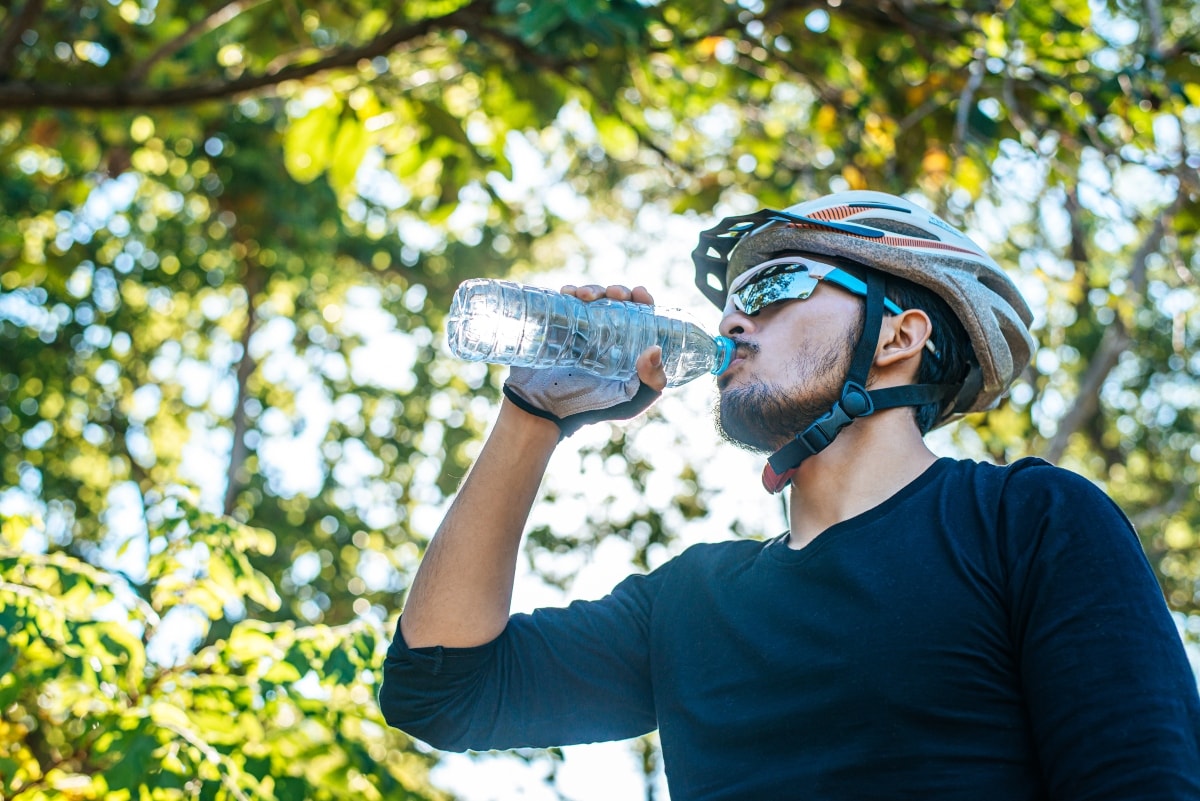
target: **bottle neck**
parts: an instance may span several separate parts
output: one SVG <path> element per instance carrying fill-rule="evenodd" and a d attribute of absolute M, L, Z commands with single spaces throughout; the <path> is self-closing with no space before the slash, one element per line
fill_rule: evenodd
<path fill-rule="evenodd" d="M 716 356 L 713 367 L 710 371 L 711 374 L 719 376 L 728 368 L 733 358 L 736 349 L 736 345 L 732 339 L 724 336 L 716 336 L 714 340 L 716 347 Z"/>

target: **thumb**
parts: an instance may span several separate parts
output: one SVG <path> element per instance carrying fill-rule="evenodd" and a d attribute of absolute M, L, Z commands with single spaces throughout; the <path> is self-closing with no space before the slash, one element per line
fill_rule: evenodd
<path fill-rule="evenodd" d="M 654 345 L 644 351 L 639 357 L 636 363 L 637 374 L 640 381 L 645 385 L 656 391 L 660 392 L 666 387 L 667 379 L 662 358 L 662 350 L 660 346 Z"/>

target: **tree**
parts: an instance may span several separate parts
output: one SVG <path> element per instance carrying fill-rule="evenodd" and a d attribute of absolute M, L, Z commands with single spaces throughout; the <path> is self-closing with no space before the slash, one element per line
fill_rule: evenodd
<path fill-rule="evenodd" d="M 276 536 L 277 548 L 245 557 L 279 595 L 278 609 L 254 599 L 213 612 L 201 653 L 249 622 L 337 626 L 390 614 L 423 545 L 422 513 L 440 504 L 466 470 L 501 374 L 449 361 L 438 343 L 450 292 L 466 276 L 531 273 L 588 251 L 580 230 L 606 219 L 632 254 L 655 239 L 646 226 L 672 211 L 706 228 L 697 215 L 788 204 L 818 192 L 862 186 L 919 194 L 933 209 L 976 230 L 1037 303 L 1039 354 L 1004 409 L 956 428 L 959 448 L 1000 461 L 1038 453 L 1100 480 L 1133 517 L 1174 608 L 1200 611 L 1197 475 L 1196 169 L 1200 164 L 1200 56 L 1189 2 L 835 2 L 637 3 L 626 0 L 379 3 L 371 0 L 176 2 L 15 0 L 0 17 L 0 419 L 4 500 L 45 519 L 45 553 L 112 572 L 117 541 L 149 560 L 151 499 L 181 480 L 209 487 L 202 507 Z M 570 529 L 548 522 L 531 533 L 530 555 L 592 546 L 615 531 L 630 538 L 643 566 L 672 551 L 680 522 L 705 520 L 720 481 L 696 464 L 671 466 L 669 501 L 599 511 Z M 590 447 L 638 490 L 663 480 L 663 466 L 635 444 L 655 418 Z M 157 578 L 133 557 L 121 582 L 151 604 Z M 529 190 L 531 163 L 558 191 Z M 142 524 L 117 526 L 119 500 Z M 378 369 L 381 341 L 391 369 Z"/>
<path fill-rule="evenodd" d="M 269 554 L 276 542 L 272 534 L 197 511 L 184 494 L 163 498 L 148 511 L 159 547 L 147 563 L 155 587 L 149 602 L 135 596 L 112 575 L 64 553 L 38 554 L 19 549 L 34 532 L 29 521 L 10 519 L 4 525 L 0 564 L 0 624 L 5 633 L 0 649 L 4 675 L 0 682 L 0 787 L 9 799 L 152 797 L 234 799 L 442 798 L 427 785 L 428 757 L 414 750 L 403 735 L 387 728 L 372 700 L 383 631 L 361 622 L 335 627 L 239 621 L 226 637 L 195 651 L 172 638 L 186 609 L 206 623 L 221 619 L 224 609 L 252 602 L 271 609 L 279 602 L 269 581 L 249 564 L 249 555 Z M 181 658 L 169 658 L 173 644 Z"/>

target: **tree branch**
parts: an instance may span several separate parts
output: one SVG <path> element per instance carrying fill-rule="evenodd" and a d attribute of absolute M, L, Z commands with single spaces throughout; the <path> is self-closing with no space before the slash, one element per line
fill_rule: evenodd
<path fill-rule="evenodd" d="M 897 123 L 897 139 L 915 125 L 935 111 L 944 107 L 948 102 L 945 96 L 935 91 L 919 106 L 910 112 Z"/>
<path fill-rule="evenodd" d="M 134 67 L 126 76 L 126 81 L 134 84 L 142 82 L 157 63 L 166 58 L 173 56 L 197 38 L 224 25 L 245 11 L 269 0 L 229 0 L 224 5 L 217 8 L 206 17 L 194 23 L 178 36 L 164 44 L 144 61 Z"/>
<path fill-rule="evenodd" d="M 274 86 L 285 81 L 305 79 L 330 70 L 353 66 L 362 61 L 386 54 L 402 43 L 422 37 L 441 28 L 459 27 L 477 16 L 485 4 L 482 0 L 475 1 L 441 17 L 427 19 L 402 27 L 388 30 L 366 44 L 340 49 L 312 63 L 292 65 L 274 72 L 244 75 L 234 79 L 215 79 L 181 86 L 165 88 L 116 84 L 82 87 L 69 84 L 43 84 L 23 81 L 0 84 L 0 110 L 17 110 L 43 108 L 109 110 L 135 108 L 145 109 L 184 106 L 207 100 L 233 98 Z"/>
<path fill-rule="evenodd" d="M 1146 14 L 1146 21 L 1148 29 L 1148 52 L 1154 56 L 1161 58 L 1163 38 L 1163 22 L 1161 5 L 1159 0 L 1144 0 L 1143 4 Z"/>
<path fill-rule="evenodd" d="M 9 74 L 17 44 L 23 32 L 28 29 L 36 17 L 40 15 L 44 5 L 44 0 L 27 0 L 20 13 L 14 16 L 0 38 L 0 80 Z"/>
<path fill-rule="evenodd" d="M 248 454 L 246 439 L 247 428 L 246 413 L 249 379 L 257 365 L 250 351 L 250 342 L 257 328 L 258 318 L 257 296 L 263 290 L 265 282 L 264 272 L 253 256 L 247 256 L 246 266 L 247 272 L 244 287 L 247 297 L 246 319 L 240 340 L 242 351 L 236 372 L 236 392 L 235 405 L 232 416 L 232 444 L 227 471 L 227 484 L 223 506 L 223 514 L 228 517 L 235 511 L 238 495 L 245 484 L 240 475 Z"/>
<path fill-rule="evenodd" d="M 633 131 L 642 145 L 658 155 L 665 165 L 688 172 L 694 170 L 692 166 L 678 163 L 664 146 L 655 141 L 652 135 L 620 111 L 614 99 L 595 89 L 582 77 L 568 76 L 566 67 L 587 64 L 587 60 L 579 62 L 551 58 L 530 48 L 527 44 L 514 36 L 478 25 L 464 24 L 463 29 L 480 40 L 490 39 L 510 48 L 519 55 L 522 63 L 533 64 L 543 71 L 555 75 L 587 91 L 602 110 L 619 118 Z M 631 81 L 637 86 L 639 72 L 632 70 Z"/>
<path fill-rule="evenodd" d="M 1078 186 L 1073 184 L 1065 187 L 1065 206 L 1069 219 L 1070 241 L 1068 249 L 1068 257 L 1072 262 L 1075 269 L 1081 271 L 1085 270 L 1088 260 L 1088 254 L 1086 248 L 1087 237 L 1083 225 L 1081 217 L 1082 209 L 1078 199 Z"/>
<path fill-rule="evenodd" d="M 1191 485 L 1186 483 L 1179 483 L 1174 489 L 1170 498 L 1152 505 L 1135 514 L 1130 514 L 1130 521 L 1135 529 L 1142 530 L 1150 527 L 1170 518 L 1182 509 L 1191 497 L 1193 489 Z M 1167 551 L 1163 551 L 1159 555 L 1164 555 Z M 1157 559 L 1152 561 L 1157 565 Z"/>
<path fill-rule="evenodd" d="M 1065 451 L 1070 437 L 1098 412 L 1099 406 L 1099 394 L 1105 380 L 1119 362 L 1120 357 L 1129 347 L 1131 340 L 1119 316 L 1105 331 L 1099 344 L 1089 360 L 1089 367 L 1081 380 L 1075 400 L 1060 420 L 1054 435 L 1044 452 L 1044 458 L 1051 463 L 1057 463 Z"/>
<path fill-rule="evenodd" d="M 1119 315 L 1106 329 L 1097 348 L 1088 360 L 1089 366 L 1081 380 L 1074 402 L 1058 423 L 1057 430 L 1046 448 L 1044 459 L 1056 464 L 1065 451 L 1071 436 L 1085 425 L 1099 411 L 1099 394 L 1106 379 L 1119 362 L 1120 358 L 1133 341 Z M 1152 229 L 1139 247 L 1134 257 L 1129 277 L 1130 294 L 1139 297 L 1144 294 L 1147 280 L 1146 263 L 1149 256 L 1158 249 L 1170 225 L 1170 221 L 1181 204 L 1186 193 L 1179 191 L 1173 204 L 1155 219 Z"/>
<path fill-rule="evenodd" d="M 965 153 L 964 147 L 968 122 L 971 108 L 974 104 L 974 97 L 983 81 L 985 71 L 986 49 L 978 48 L 968 68 L 970 76 L 964 85 L 957 106 L 953 148 L 960 155 Z"/>
<path fill-rule="evenodd" d="M 1091 302 L 1089 296 L 1091 285 L 1087 269 L 1088 259 L 1087 245 L 1088 239 L 1083 222 L 1083 210 L 1078 199 L 1078 184 L 1064 184 L 1064 208 L 1068 216 L 1068 227 L 1070 238 L 1067 251 L 1067 258 L 1071 261 L 1074 272 L 1074 279 L 1079 285 L 1078 298 L 1074 305 L 1074 310 L 1078 318 L 1082 319 L 1088 316 Z"/>

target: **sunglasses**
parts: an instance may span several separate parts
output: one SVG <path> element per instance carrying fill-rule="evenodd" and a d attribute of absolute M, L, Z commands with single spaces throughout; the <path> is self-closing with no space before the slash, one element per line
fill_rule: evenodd
<path fill-rule="evenodd" d="M 723 311 L 727 315 L 737 310 L 751 317 L 770 304 L 785 300 L 804 300 L 811 296 L 819 282 L 826 281 L 860 297 L 866 297 L 869 289 L 864 281 L 837 267 L 807 258 L 791 256 L 769 260 L 744 273 L 734 281 Z M 899 315 L 904 311 L 894 302 L 884 297 L 884 309 L 888 314 Z M 941 356 L 931 338 L 925 341 L 925 349 L 939 361 Z"/>
<path fill-rule="evenodd" d="M 785 300 L 803 300 L 809 298 L 820 281 L 826 281 L 861 297 L 866 297 L 868 290 L 866 283 L 840 268 L 806 258 L 790 256 L 769 260 L 738 277 L 731 288 L 724 309 L 725 315 L 737 310 L 752 317 L 769 304 Z M 888 313 L 899 315 L 903 310 L 891 300 L 884 299 L 884 307 Z"/>

